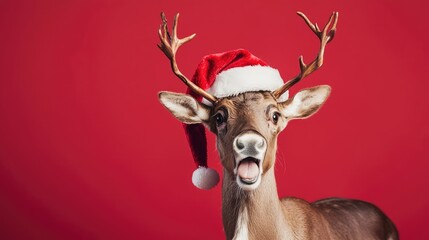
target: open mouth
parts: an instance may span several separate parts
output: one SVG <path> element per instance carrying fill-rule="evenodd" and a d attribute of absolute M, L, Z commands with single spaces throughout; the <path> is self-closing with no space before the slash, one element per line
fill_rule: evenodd
<path fill-rule="evenodd" d="M 237 169 L 237 175 L 242 183 L 248 185 L 250 185 L 256 183 L 260 175 L 260 160 L 252 157 L 248 157 L 243 159 L 239 162 Z"/>

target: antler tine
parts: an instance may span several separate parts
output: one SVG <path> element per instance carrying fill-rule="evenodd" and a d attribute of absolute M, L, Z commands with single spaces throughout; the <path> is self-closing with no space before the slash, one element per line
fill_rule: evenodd
<path fill-rule="evenodd" d="M 296 12 L 305 22 L 309 27 L 316 35 L 320 40 L 320 47 L 319 52 L 315 60 L 314 60 L 308 65 L 304 64 L 303 56 L 300 56 L 299 60 L 300 68 L 300 72 L 297 76 L 292 79 L 288 81 L 281 87 L 273 91 L 273 95 L 278 98 L 285 92 L 298 82 L 322 66 L 323 62 L 324 51 L 327 43 L 329 43 L 334 37 L 336 31 L 336 27 L 338 20 L 338 12 L 333 12 L 329 20 L 321 32 L 317 24 L 313 24 L 302 12 Z M 330 26 L 333 26 L 329 29 L 329 28 Z"/>
<path fill-rule="evenodd" d="M 213 103 L 217 101 L 216 97 L 208 93 L 196 85 L 192 82 L 188 80 L 188 78 L 181 73 L 178 67 L 176 60 L 176 54 L 180 46 L 188 42 L 194 38 L 196 34 L 193 34 L 187 37 L 180 39 L 177 36 L 177 29 L 179 14 L 177 13 L 174 19 L 172 32 L 171 36 L 169 32 L 167 26 L 167 20 L 163 11 L 161 15 L 162 22 L 158 31 L 160 42 L 157 46 L 159 47 L 161 51 L 165 54 L 170 61 L 172 69 L 175 75 L 193 91 L 197 94 L 205 98 L 209 101 Z"/>

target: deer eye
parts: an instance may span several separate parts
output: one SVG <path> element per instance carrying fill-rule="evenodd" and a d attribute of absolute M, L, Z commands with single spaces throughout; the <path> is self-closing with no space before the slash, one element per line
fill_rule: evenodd
<path fill-rule="evenodd" d="M 216 114 L 215 117 L 216 124 L 219 125 L 223 123 L 224 121 L 224 117 L 220 114 Z"/>
<path fill-rule="evenodd" d="M 225 123 L 227 118 L 226 114 L 222 111 L 220 111 L 213 116 L 215 117 L 213 117 L 215 121 L 217 126 L 220 126 Z"/>
<path fill-rule="evenodd" d="M 272 120 L 274 124 L 278 124 L 277 123 L 280 117 L 280 113 L 278 112 L 274 112 L 272 116 Z"/>

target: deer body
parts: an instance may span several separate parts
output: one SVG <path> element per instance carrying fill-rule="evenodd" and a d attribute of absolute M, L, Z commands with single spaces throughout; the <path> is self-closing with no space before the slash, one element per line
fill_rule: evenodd
<path fill-rule="evenodd" d="M 316 113 L 329 96 L 331 90 L 329 86 L 323 85 L 301 90 L 293 97 L 286 100 L 280 100 L 280 96 L 294 84 L 317 69 L 322 65 L 325 45 L 334 37 L 338 14 L 334 13 L 322 32 L 302 14 L 298 13 L 321 41 L 321 47 L 317 58 L 307 66 L 300 57 L 301 72 L 293 79 L 274 91 L 249 91 L 225 97 L 217 97 L 208 93 L 191 82 L 179 71 L 175 58 L 176 51 L 182 44 L 192 39 L 194 35 L 181 39 L 177 39 L 177 16 L 174 23 L 172 38 L 167 32 L 165 16 L 159 33 L 161 41 L 160 48 L 170 60 L 173 71 L 190 89 L 210 102 L 208 106 L 189 95 L 162 91 L 159 95 L 160 102 L 180 121 L 187 124 L 203 124 L 217 136 L 216 142 L 223 170 L 222 193 L 222 215 L 226 238 L 238 240 L 247 239 L 253 240 L 266 239 L 304 240 L 311 239 L 363 239 L 368 240 L 382 239 L 397 240 L 398 236 L 395 226 L 378 208 L 371 204 L 362 201 L 333 198 L 310 203 L 297 198 L 289 198 L 279 199 L 274 172 L 278 134 L 285 129 L 289 121 L 296 119 L 304 119 Z M 332 23 L 332 29 L 327 30 Z"/>
<path fill-rule="evenodd" d="M 260 185 L 254 191 L 244 191 L 236 184 L 236 176 L 226 169 L 224 169 L 222 189 L 222 213 L 225 232 L 228 239 L 297 239 L 301 240 L 308 239 L 397 239 L 396 229 L 390 220 L 376 207 L 366 202 L 342 199 L 329 199 L 318 201 L 312 204 L 297 198 L 287 198 L 279 199 L 274 173 L 274 168 L 266 166 L 268 170 L 264 173 Z M 263 125 L 257 121 L 264 121 L 250 114 L 251 120 L 247 118 L 246 112 L 264 112 L 262 106 L 269 105 L 269 95 L 261 93 L 247 93 L 231 99 L 234 106 L 238 112 L 230 111 L 231 117 L 236 118 L 243 116 L 240 120 L 246 122 L 253 122 L 254 125 L 246 125 L 237 131 L 242 133 L 244 129 L 258 132 L 265 132 L 257 126 Z M 271 165 L 275 163 L 276 144 L 274 136 L 271 148 L 269 137 L 265 136 L 269 145 L 263 162 Z M 233 162 L 234 156 L 223 151 L 230 151 L 222 146 L 222 142 L 231 140 L 218 138 L 217 143 L 222 162 Z"/>
<path fill-rule="evenodd" d="M 392 222 L 376 207 L 369 203 L 355 200 L 339 199 L 335 198 L 331 199 L 321 200 L 311 204 L 301 199 L 288 197 L 279 200 L 275 187 L 274 179 L 264 179 L 259 189 L 247 195 L 243 194 L 240 199 L 236 199 L 237 196 L 232 196 L 224 193 L 235 189 L 231 183 L 230 187 L 225 187 L 226 181 L 224 176 L 223 187 L 223 222 L 226 235 L 226 239 L 283 239 L 287 240 L 292 239 L 302 240 L 313 239 L 329 239 L 333 240 L 354 239 L 387 239 L 391 240 L 398 239 L 397 232 Z M 247 216 L 240 215 L 240 209 L 247 209 Z M 239 234 L 246 227 L 246 237 L 242 238 Z M 239 222 L 246 222 L 246 226 L 239 226 Z M 265 181 L 269 181 L 269 186 L 264 187 Z M 274 176 L 273 170 L 268 177 Z M 239 219 L 246 218 L 246 220 Z"/>

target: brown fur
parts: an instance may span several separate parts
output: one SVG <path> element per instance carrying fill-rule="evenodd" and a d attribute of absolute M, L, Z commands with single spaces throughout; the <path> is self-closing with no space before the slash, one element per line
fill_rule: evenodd
<path fill-rule="evenodd" d="M 380 209 L 373 205 L 362 201 L 334 198 L 322 200 L 310 203 L 301 199 L 289 197 L 279 200 L 274 173 L 275 158 L 277 147 L 277 136 L 285 127 L 289 119 L 282 115 L 276 124 L 272 120 L 273 111 L 281 112 L 292 103 L 292 99 L 279 104 L 270 92 L 247 92 L 237 96 L 220 99 L 210 110 L 198 102 L 199 106 L 193 106 L 188 97 L 183 97 L 184 105 L 197 109 L 184 114 L 196 116 L 199 108 L 209 111 L 209 119 L 202 120 L 217 137 L 217 147 L 223 167 L 222 200 L 222 212 L 224 229 L 227 239 L 234 239 L 240 212 L 247 211 L 248 221 L 247 226 L 249 239 L 253 240 L 266 239 L 295 239 L 299 240 L 316 239 L 363 239 L 368 240 L 383 239 L 398 240 L 398 234 L 394 225 Z M 234 172 L 235 162 L 232 143 L 236 136 L 246 131 L 251 131 L 260 135 L 266 140 L 267 148 L 262 166 L 263 172 L 260 185 L 254 190 L 246 191 L 240 188 L 237 184 Z M 305 118 L 317 111 L 322 103 L 307 108 L 293 118 Z M 215 117 L 219 112 L 228 117 L 226 123 L 220 127 L 216 125 Z M 166 98 L 179 102 L 175 94 L 166 94 Z M 180 119 L 187 117 L 179 112 L 174 112 L 175 116 Z M 321 87 L 315 87 L 307 92 L 317 91 Z M 160 99 L 164 97 L 160 95 Z"/>
<path fill-rule="evenodd" d="M 321 200 L 311 204 L 303 200 L 295 198 L 286 198 L 279 200 L 272 166 L 274 165 L 278 134 L 284 127 L 285 123 L 280 123 L 277 127 L 269 126 L 265 108 L 272 103 L 278 108 L 282 108 L 272 97 L 269 93 L 264 92 L 260 93 L 247 93 L 234 97 L 223 99 L 215 106 L 212 115 L 222 108 L 228 110 L 228 118 L 227 129 L 223 132 L 217 132 L 213 122 L 210 128 L 218 136 L 217 145 L 222 163 L 224 167 L 223 190 L 223 221 L 227 239 L 234 239 L 239 209 L 247 206 L 249 219 L 249 239 L 255 239 L 391 239 L 398 239 L 397 232 L 393 224 L 378 208 L 371 204 L 356 200 L 334 199 Z M 266 139 L 268 146 L 263 166 L 264 172 L 261 184 L 256 190 L 249 192 L 242 191 L 236 184 L 232 171 L 234 167 L 234 158 L 231 150 L 233 138 L 240 133 L 249 130 L 258 132 Z M 307 113 L 302 116 L 307 117 Z"/>

